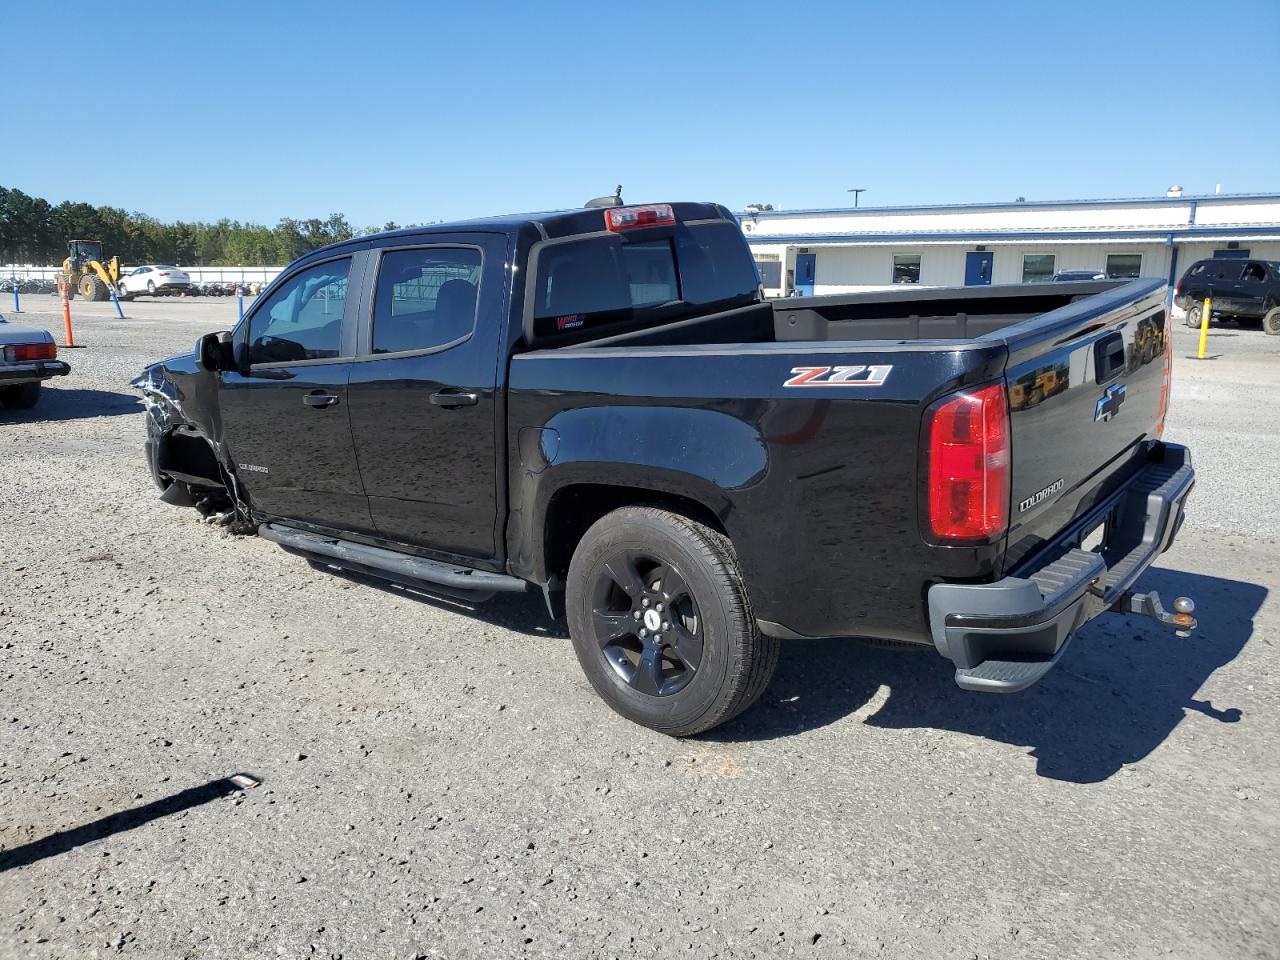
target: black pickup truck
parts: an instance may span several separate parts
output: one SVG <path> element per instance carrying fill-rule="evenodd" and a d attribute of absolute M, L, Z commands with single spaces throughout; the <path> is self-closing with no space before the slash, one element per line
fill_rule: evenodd
<path fill-rule="evenodd" d="M 1186 597 L 1166 613 L 1156 595 L 1133 593 L 1135 580 L 1176 535 L 1194 476 L 1187 448 L 1160 441 L 1169 398 L 1171 343 L 1163 284 L 1150 280 L 911 290 L 766 301 L 738 222 L 718 204 L 670 203 L 526 215 L 433 226 L 361 238 L 313 252 L 286 268 L 233 331 L 202 336 L 193 352 L 151 365 L 135 382 L 148 406 L 146 455 L 163 501 L 191 507 L 269 539 L 317 564 L 430 592 L 474 598 L 541 587 L 551 611 L 563 609 L 580 663 L 599 694 L 623 716 L 677 736 L 706 730 L 744 710 L 769 684 L 782 638 L 857 636 L 936 646 L 966 690 L 1021 691 L 1048 672 L 1082 623 L 1107 610 L 1147 614 L 1183 633 L 1195 626 Z"/>

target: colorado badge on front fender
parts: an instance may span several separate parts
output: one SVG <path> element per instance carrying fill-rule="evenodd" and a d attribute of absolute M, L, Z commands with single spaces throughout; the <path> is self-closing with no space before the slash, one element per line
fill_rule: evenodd
<path fill-rule="evenodd" d="M 892 365 L 845 365 L 841 366 L 819 366 L 797 367 L 791 369 L 792 376 L 784 382 L 783 387 L 813 387 L 836 386 L 852 387 L 879 386 L 884 384 L 893 368 Z"/>

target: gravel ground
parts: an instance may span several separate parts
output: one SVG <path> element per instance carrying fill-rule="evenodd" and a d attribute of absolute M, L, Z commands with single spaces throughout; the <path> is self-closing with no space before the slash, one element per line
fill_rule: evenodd
<path fill-rule="evenodd" d="M 1275 647 L 1280 630 L 1276 412 L 1280 407 L 1280 338 L 1224 327 L 1209 339 L 1215 362 L 1177 362 L 1169 438 L 1192 443 L 1201 477 L 1181 541 L 1146 578 L 1166 596 L 1196 597 L 1204 629 L 1188 642 L 1142 623 L 1108 616 L 1087 626 L 1058 670 L 1026 694 L 1002 699 L 959 692 L 939 656 L 836 641 L 791 644 L 762 703 L 732 724 L 694 741 L 675 741 L 621 721 L 593 696 L 562 633 L 530 598 L 500 600 L 474 611 L 323 575 L 261 539 L 231 537 L 159 502 L 141 460 L 142 413 L 126 383 L 146 362 L 190 347 L 198 333 L 233 324 L 235 301 L 130 303 L 121 322 L 107 305 L 74 304 L 80 349 L 62 353 L 75 369 L 31 412 L 0 415 L 0 957 L 774 957 L 1275 957 L 1280 955 L 1280 729 Z M 246 770 L 262 785 L 238 792 L 224 779 Z M 1178 330 L 1177 355 L 1193 352 L 1195 334 Z M 20 317 L 61 327 L 54 313 Z"/>

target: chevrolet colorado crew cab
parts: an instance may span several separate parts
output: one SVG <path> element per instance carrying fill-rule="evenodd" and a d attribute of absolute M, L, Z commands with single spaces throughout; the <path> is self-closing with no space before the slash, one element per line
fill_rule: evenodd
<path fill-rule="evenodd" d="M 595 690 L 621 715 L 674 736 L 703 732 L 746 709 L 768 685 L 784 638 L 859 636 L 935 646 L 966 690 L 1017 692 L 1049 672 L 1083 623 L 1107 610 L 1151 615 L 1183 633 L 1194 626 L 1189 599 L 1168 614 L 1155 594 L 1133 593 L 1134 581 L 1175 538 L 1194 476 L 1187 448 L 1160 440 L 1169 399 L 1171 342 L 1162 283 L 1151 280 L 909 290 L 766 301 L 738 222 L 719 204 L 672 203 L 577 210 L 435 225 L 358 238 L 305 255 L 281 273 L 232 331 L 201 336 L 194 351 L 151 365 L 135 380 L 148 410 L 145 454 L 165 502 L 193 506 L 324 566 L 429 592 L 474 598 L 541 588 L 553 613 L 563 609 L 578 659 Z"/>
<path fill-rule="evenodd" d="M 57 349 L 54 339 L 48 331 L 30 326 L 8 322 L 0 315 L 0 408 L 19 409 L 32 409 L 40 399 L 43 382 L 54 377 L 67 375 L 70 371 L 69 364 L 57 359 Z"/>

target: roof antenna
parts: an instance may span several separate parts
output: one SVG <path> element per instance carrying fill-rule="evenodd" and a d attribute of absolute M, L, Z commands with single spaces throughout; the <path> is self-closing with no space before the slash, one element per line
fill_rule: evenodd
<path fill-rule="evenodd" d="M 597 197 L 590 200 L 585 204 L 585 208 L 594 208 L 617 207 L 623 206 L 622 193 L 622 187 L 619 183 L 616 188 L 614 195 Z"/>

